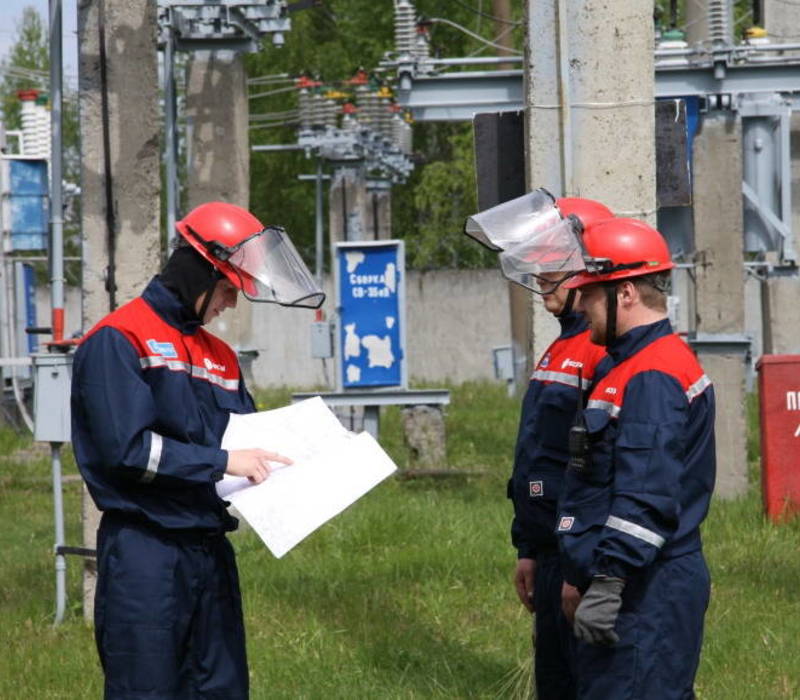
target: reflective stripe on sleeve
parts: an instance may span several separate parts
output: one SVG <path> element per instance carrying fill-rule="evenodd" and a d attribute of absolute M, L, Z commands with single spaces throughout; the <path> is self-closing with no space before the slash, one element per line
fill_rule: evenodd
<path fill-rule="evenodd" d="M 578 388 L 578 376 L 568 373 L 549 370 L 537 370 L 532 373 L 531 379 L 542 381 L 546 381 L 557 382 Z M 582 389 L 588 389 L 592 380 L 583 378 L 582 381 Z"/>
<path fill-rule="evenodd" d="M 703 393 L 704 390 L 709 387 L 712 383 L 709 377 L 705 374 L 692 385 L 691 385 L 685 393 L 689 402 L 691 402 L 698 396 Z"/>
<path fill-rule="evenodd" d="M 148 460 L 145 471 L 141 478 L 142 482 L 147 483 L 151 482 L 155 477 L 157 473 L 163 447 L 163 438 L 158 434 L 154 432 L 150 432 L 151 440 L 150 450 Z"/>
<path fill-rule="evenodd" d="M 610 515 L 605 523 L 607 527 L 620 531 L 650 544 L 660 549 L 665 544 L 665 539 L 656 533 L 639 525 L 612 515 Z"/>
<path fill-rule="evenodd" d="M 604 411 L 614 418 L 618 417 L 622 407 L 616 405 L 612 402 L 595 399 L 590 399 L 587 404 L 587 409 L 598 409 Z"/>

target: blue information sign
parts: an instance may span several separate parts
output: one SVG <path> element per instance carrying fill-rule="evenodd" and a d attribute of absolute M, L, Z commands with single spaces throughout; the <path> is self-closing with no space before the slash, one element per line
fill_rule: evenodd
<path fill-rule="evenodd" d="M 3 192 L 4 203 L 3 224 L 4 231 L 10 235 L 12 250 L 46 250 L 49 227 L 48 206 L 48 164 L 46 160 L 10 156 L 4 159 Z"/>
<path fill-rule="evenodd" d="M 394 240 L 370 242 L 341 242 L 336 244 L 336 266 L 339 321 L 338 326 L 338 362 L 340 385 L 345 389 L 376 387 L 406 387 L 405 358 L 405 344 L 404 279 L 405 275 L 403 242 Z"/>

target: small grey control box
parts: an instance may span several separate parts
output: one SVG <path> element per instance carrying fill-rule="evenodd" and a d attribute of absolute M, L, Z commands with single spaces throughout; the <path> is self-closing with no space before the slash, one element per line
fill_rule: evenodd
<path fill-rule="evenodd" d="M 64 443 L 71 441 L 71 417 L 70 406 L 72 363 L 73 357 L 71 353 L 42 353 L 32 355 L 34 370 L 34 440 L 39 441 Z"/>
<path fill-rule="evenodd" d="M 327 321 L 319 321 L 311 323 L 311 354 L 313 359 L 327 359 L 333 357 L 333 339 L 332 324 Z"/>

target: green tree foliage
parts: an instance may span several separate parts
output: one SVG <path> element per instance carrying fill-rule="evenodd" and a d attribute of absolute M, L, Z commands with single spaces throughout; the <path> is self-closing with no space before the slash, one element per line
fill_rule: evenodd
<path fill-rule="evenodd" d="M 49 66 L 49 58 L 46 26 L 36 9 L 30 6 L 24 9 L 22 18 L 17 27 L 17 39 L 2 63 L 3 79 L 0 85 L 0 103 L 2 107 L 6 129 L 21 129 L 20 105 L 16 91 L 31 88 L 42 89 L 41 76 L 45 76 Z M 30 78 L 6 71 L 13 68 L 21 72 L 31 72 Z"/>
<path fill-rule="evenodd" d="M 49 80 L 49 41 L 47 21 L 43 19 L 34 7 L 27 6 L 16 29 L 16 40 L 1 64 L 0 103 L 3 113 L 3 121 L 7 130 L 21 129 L 21 104 L 17 95 L 20 90 L 34 88 L 47 95 L 47 84 Z M 63 85 L 62 128 L 65 161 L 64 176 L 68 181 L 77 182 L 79 175 L 79 129 L 77 95 Z"/>
<path fill-rule="evenodd" d="M 464 218 L 476 210 L 476 197 L 471 125 L 467 123 L 419 123 L 414 125 L 415 170 L 406 184 L 393 186 L 392 218 L 393 236 L 406 239 L 408 265 L 419 268 L 446 267 L 477 267 L 495 264 L 494 258 L 462 234 Z M 392 0 L 365 2 L 361 0 L 328 0 L 316 8 L 292 14 L 292 29 L 281 49 L 266 42 L 262 51 L 246 58 L 249 78 L 287 73 L 293 78 L 304 74 L 321 81 L 328 87 L 346 92 L 351 89 L 346 83 L 361 67 L 376 78 L 390 83 L 394 76 L 376 70 L 385 52 L 394 50 L 394 17 Z M 297 174 L 314 172 L 316 163 L 297 152 L 254 154 L 251 160 L 251 207 L 263 220 L 286 225 L 306 259 L 313 258 L 314 203 L 312 182 L 297 182 Z M 492 41 L 498 35 L 490 15 L 491 4 L 470 0 L 416 0 L 417 13 L 426 18 L 445 18 Z M 437 22 L 431 24 L 431 53 L 436 56 L 492 55 L 493 50 L 453 27 Z M 279 113 L 296 108 L 296 97 L 292 91 L 251 99 L 251 114 Z M 295 123 L 251 130 L 251 143 L 294 143 L 296 139 Z M 522 24 L 508 27 L 514 47 L 522 48 Z M 266 86 L 251 86 L 251 95 L 288 86 L 289 82 Z M 521 18 L 521 3 L 511 2 L 518 23 Z"/>

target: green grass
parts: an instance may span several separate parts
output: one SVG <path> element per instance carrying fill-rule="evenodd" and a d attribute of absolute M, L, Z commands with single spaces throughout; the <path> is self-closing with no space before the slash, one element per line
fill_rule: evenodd
<path fill-rule="evenodd" d="M 517 602 L 510 583 L 513 559 L 507 536 L 510 507 L 504 496 L 519 404 L 505 397 L 504 388 L 486 383 L 451 387 L 454 399 L 447 412 L 448 465 L 482 474 L 438 480 L 389 480 L 279 560 L 274 559 L 251 531 L 234 534 L 243 587 L 253 698 L 521 698 L 529 681 L 530 622 Z M 800 572 L 800 522 L 779 527 L 764 522 L 756 487 L 742 499 L 715 503 L 705 527 L 706 550 L 714 583 L 697 690 L 701 700 L 800 698 L 800 597 L 796 593 Z M 0 573 L 0 613 L 4 622 L 0 636 L 0 699 L 99 698 L 102 684 L 91 629 L 81 621 L 79 561 L 70 559 L 68 615 L 64 624 L 53 630 L 52 501 L 47 454 L 21 462 L 5 457 L 0 468 L 0 544 L 3 564 Z M 390 410 L 382 416 L 382 442 L 400 465 L 409 463 L 400 432 L 399 412 Z M 73 481 L 64 485 L 69 542 L 79 543 L 80 485 Z M 257 399 L 266 407 L 285 403 L 290 391 L 262 393 Z M 74 464 L 66 457 L 65 470 L 74 474 Z M 0 434 L 0 446 L 12 438 Z"/>

